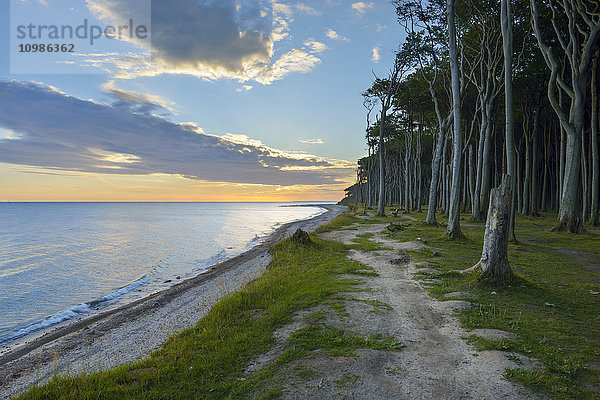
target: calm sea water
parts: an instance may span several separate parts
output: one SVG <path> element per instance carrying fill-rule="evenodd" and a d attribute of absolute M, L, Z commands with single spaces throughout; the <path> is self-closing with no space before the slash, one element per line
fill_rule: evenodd
<path fill-rule="evenodd" d="M 317 215 L 325 211 L 318 207 L 281 207 L 284 203 L 1 203 L 0 208 L 0 344 L 5 344 L 28 333 L 126 301 L 132 301 L 201 273 L 216 262 L 239 254 L 257 244 L 282 224 Z"/>

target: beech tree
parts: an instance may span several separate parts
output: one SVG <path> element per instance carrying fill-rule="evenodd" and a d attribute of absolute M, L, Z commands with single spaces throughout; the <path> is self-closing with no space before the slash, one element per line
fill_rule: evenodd
<path fill-rule="evenodd" d="M 459 62 L 457 48 L 457 40 L 455 20 L 455 0 L 447 0 L 447 10 L 449 42 L 449 56 L 451 67 L 453 116 L 454 120 L 453 141 L 452 185 L 450 198 L 449 211 L 449 219 L 446 233 L 449 238 L 458 238 L 463 236 L 460 227 L 459 189 L 461 168 L 462 144 L 461 98 L 459 76 Z"/>

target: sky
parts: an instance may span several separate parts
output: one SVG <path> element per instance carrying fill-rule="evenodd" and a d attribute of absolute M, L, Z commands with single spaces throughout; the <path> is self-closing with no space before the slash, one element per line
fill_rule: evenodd
<path fill-rule="evenodd" d="M 403 36 L 390 1 L 313 0 L 12 0 L 0 3 L 0 89 L 0 201 L 338 201 L 355 179 L 356 160 L 365 155 L 365 111 L 360 93 L 369 87 L 375 76 L 386 76 Z M 28 52 L 21 47 L 41 44 L 72 45 L 72 52 Z M 70 37 L 66 26 L 74 30 L 83 25 L 80 37 Z M 98 27 L 107 35 L 94 37 L 90 26 Z M 120 37 L 106 27 L 125 27 Z"/>

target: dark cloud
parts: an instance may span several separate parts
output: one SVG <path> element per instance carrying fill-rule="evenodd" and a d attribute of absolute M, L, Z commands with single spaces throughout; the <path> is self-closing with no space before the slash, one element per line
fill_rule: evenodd
<path fill-rule="evenodd" d="M 144 175 L 158 173 L 179 175 L 204 181 L 280 185 L 314 185 L 338 183 L 353 174 L 346 163 L 337 164 L 313 157 L 300 157 L 250 143 L 239 143 L 202 133 L 200 129 L 192 125 L 177 124 L 158 116 L 135 112 L 128 107 L 95 103 L 69 96 L 53 88 L 36 84 L 13 81 L 0 81 L 0 126 L 18 133 L 14 138 L 0 140 L 0 162 L 60 170 L 115 174 Z"/>
<path fill-rule="evenodd" d="M 188 0 L 152 1 L 152 38 L 153 56 L 171 65 L 183 68 L 220 67 L 234 73 L 242 73 L 248 63 L 260 62 L 268 63 L 271 55 L 272 45 L 270 34 L 273 24 L 272 17 L 261 17 L 260 1 L 240 2 L 243 6 L 238 10 L 237 1 L 225 0 L 192 1 Z"/>
<path fill-rule="evenodd" d="M 187 74 L 209 79 L 227 78 L 242 81 L 254 80 L 263 84 L 269 84 L 294 72 L 306 73 L 315 68 L 321 61 L 315 54 L 323 52 L 323 46 L 306 50 L 293 49 L 275 54 L 275 43 L 289 36 L 289 24 L 292 19 L 292 7 L 264 0 L 151 0 L 152 63 L 137 59 L 125 59 L 111 55 L 103 57 L 88 57 L 87 62 L 110 71 L 118 78 L 134 78 L 142 75 L 149 76 L 164 74 Z M 145 0 L 131 0 L 127 2 L 112 0 L 87 0 L 88 7 L 103 19 L 115 24 L 131 16 L 133 10 L 143 14 Z M 295 7 L 300 12 L 318 16 L 319 12 L 302 4 Z M 137 43 L 142 47 L 148 43 Z"/>
<path fill-rule="evenodd" d="M 114 81 L 110 81 L 103 85 L 103 89 L 108 95 L 116 100 L 112 105 L 118 108 L 129 108 L 132 112 L 148 114 L 154 113 L 165 116 L 172 114 L 170 108 L 173 103 L 157 96 L 136 92 L 124 90 L 116 87 Z"/>

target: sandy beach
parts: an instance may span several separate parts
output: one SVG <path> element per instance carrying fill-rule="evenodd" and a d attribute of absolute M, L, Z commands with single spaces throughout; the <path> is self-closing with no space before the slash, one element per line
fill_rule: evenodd
<path fill-rule="evenodd" d="M 8 399 L 25 391 L 28 387 L 45 382 L 56 374 L 75 374 L 103 370 L 142 359 L 158 348 L 172 335 L 196 324 L 210 309 L 215 303 L 228 294 L 237 290 L 261 274 L 272 259 L 267 251 L 271 246 L 300 228 L 310 232 L 342 213 L 346 207 L 326 205 L 327 212 L 311 219 L 289 223 L 279 228 L 263 242 L 245 253 L 216 265 L 203 274 L 140 300 L 113 310 L 107 311 L 54 329 L 20 347 L 0 356 L 0 399 Z"/>

